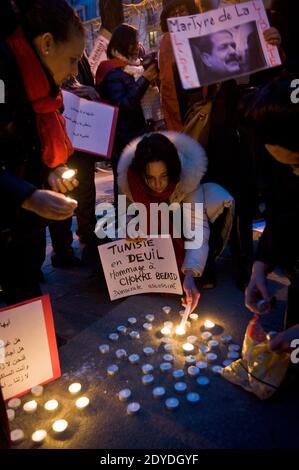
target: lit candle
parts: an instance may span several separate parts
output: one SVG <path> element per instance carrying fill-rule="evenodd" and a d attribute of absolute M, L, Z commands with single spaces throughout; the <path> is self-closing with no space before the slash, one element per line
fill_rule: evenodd
<path fill-rule="evenodd" d="M 169 306 L 164 306 L 162 309 L 164 313 L 169 314 L 171 310 L 171 307 Z"/>
<path fill-rule="evenodd" d="M 75 170 L 71 169 L 66 169 L 62 174 L 62 176 L 61 174 L 62 179 L 69 180 L 73 178 L 75 176 L 76 172 Z"/>
<path fill-rule="evenodd" d="M 168 327 L 163 327 L 161 330 L 162 335 L 170 335 L 171 333 L 171 329 Z"/>
<path fill-rule="evenodd" d="M 173 326 L 173 322 L 169 321 L 165 321 L 167 322 L 164 322 L 164 327 L 170 328 L 170 330 Z"/>
<path fill-rule="evenodd" d="M 32 435 L 32 441 L 36 443 L 40 443 L 40 442 L 44 441 L 47 436 L 47 432 L 44 430 L 36 430 Z"/>
<path fill-rule="evenodd" d="M 23 410 L 27 413 L 31 413 L 35 412 L 37 408 L 37 404 L 36 400 L 32 400 L 27 402 L 23 405 Z"/>
<path fill-rule="evenodd" d="M 198 316 L 199 318 L 198 314 L 194 313 L 193 313 L 189 315 L 189 318 L 193 321 L 194 321 L 198 320 Z"/>
<path fill-rule="evenodd" d="M 51 411 L 56 411 L 59 405 L 58 401 L 54 399 L 52 400 L 50 400 L 46 402 L 44 406 L 45 410 L 49 411 L 53 412 Z"/>
<path fill-rule="evenodd" d="M 81 384 L 79 383 L 73 383 L 69 386 L 68 391 L 72 394 L 76 394 L 80 392 L 81 388 Z"/>
<path fill-rule="evenodd" d="M 176 328 L 176 333 L 177 335 L 182 336 L 186 334 L 186 332 L 185 328 L 180 325 Z"/>
<path fill-rule="evenodd" d="M 215 324 L 216 323 L 211 322 L 213 321 L 207 320 L 204 322 L 204 327 L 208 329 L 214 328 Z"/>
<path fill-rule="evenodd" d="M 75 403 L 77 408 L 81 409 L 85 408 L 89 405 L 90 401 L 88 397 L 83 396 L 83 397 L 78 398 Z"/>
<path fill-rule="evenodd" d="M 188 342 L 188 343 L 183 344 L 183 350 L 186 352 L 190 352 L 194 350 L 194 346 L 193 344 Z"/>
<path fill-rule="evenodd" d="M 62 419 L 61 420 L 57 420 L 53 423 L 52 428 L 55 432 L 60 433 L 64 432 L 67 428 L 68 426 L 68 422 L 66 420 Z"/>

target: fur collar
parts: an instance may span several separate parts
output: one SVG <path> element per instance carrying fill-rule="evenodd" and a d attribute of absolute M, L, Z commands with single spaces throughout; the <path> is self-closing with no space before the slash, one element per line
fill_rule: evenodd
<path fill-rule="evenodd" d="M 161 133 L 171 140 L 177 148 L 182 168 L 181 177 L 175 191 L 174 198 L 171 199 L 181 200 L 186 196 L 184 195 L 191 193 L 197 189 L 207 169 L 207 159 L 206 154 L 202 146 L 190 137 L 180 133 L 167 131 Z M 120 158 L 118 165 L 118 184 L 120 193 L 126 195 L 131 201 L 132 199 L 128 184 L 127 173 L 133 159 L 137 145 L 142 138 L 141 136 L 131 142 L 124 150 Z"/>

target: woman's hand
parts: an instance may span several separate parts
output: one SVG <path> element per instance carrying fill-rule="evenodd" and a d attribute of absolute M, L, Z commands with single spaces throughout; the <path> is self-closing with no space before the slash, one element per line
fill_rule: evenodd
<path fill-rule="evenodd" d="M 143 76 L 145 78 L 151 83 L 158 79 L 159 75 L 156 65 L 157 64 L 152 64 L 144 71 Z"/>
<path fill-rule="evenodd" d="M 291 345 L 292 341 L 297 339 L 298 343 L 296 347 L 299 345 L 299 324 L 279 333 L 271 340 L 270 344 L 270 348 L 274 351 L 279 352 L 277 353 L 287 352 L 291 349 Z"/>
<path fill-rule="evenodd" d="M 58 166 L 55 170 L 51 171 L 48 177 L 48 181 L 49 185 L 53 191 L 57 192 L 66 193 L 66 192 L 74 190 L 79 184 L 78 180 L 75 178 L 67 179 L 63 179 L 62 176 L 65 171 L 66 171 L 66 167 L 62 166 Z"/>
<path fill-rule="evenodd" d="M 272 27 L 270 27 L 270 28 L 264 31 L 264 38 L 266 42 L 273 46 L 279 47 L 281 45 L 282 39 L 280 33 L 276 28 Z"/>
<path fill-rule="evenodd" d="M 22 205 L 22 208 L 31 211 L 44 218 L 57 221 L 66 219 L 71 217 L 78 204 L 75 200 L 68 198 L 61 194 L 52 191 L 44 190 L 37 190 L 32 193 L 32 195 L 25 200 Z"/>
<path fill-rule="evenodd" d="M 191 308 L 190 313 L 192 313 L 196 308 L 198 304 L 200 297 L 200 293 L 195 284 L 195 283 L 192 271 L 187 271 L 185 275 L 184 281 L 183 284 L 183 289 L 185 294 L 185 298 L 182 298 L 182 307 L 186 307 L 187 304 L 191 303 Z"/>
<path fill-rule="evenodd" d="M 256 261 L 253 266 L 251 278 L 249 283 L 245 291 L 245 304 L 248 309 L 252 312 L 256 314 L 261 314 L 261 311 L 258 307 L 258 303 L 261 299 L 265 301 L 266 306 L 262 313 L 269 313 L 271 308 L 269 293 L 268 294 L 267 285 L 266 272 L 267 266 L 263 263 L 259 261 Z"/>

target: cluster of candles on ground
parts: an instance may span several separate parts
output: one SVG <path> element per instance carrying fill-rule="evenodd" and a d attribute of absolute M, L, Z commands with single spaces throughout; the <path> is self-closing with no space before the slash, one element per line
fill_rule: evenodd
<path fill-rule="evenodd" d="M 216 324 L 207 318 L 199 329 L 198 336 L 188 334 L 191 324 L 198 325 L 199 315 L 195 313 L 190 313 L 190 305 L 187 305 L 184 311 L 180 311 L 181 319 L 180 323 L 175 325 L 173 321 L 164 321 L 162 329 L 157 330 L 154 326 L 155 315 L 149 314 L 145 316 L 146 322 L 142 324 L 142 330 L 149 332 L 154 331 L 156 338 L 158 332 L 163 346 L 163 361 L 158 365 L 161 373 L 171 372 L 174 380 L 174 394 L 184 394 L 188 403 L 193 404 L 199 403 L 201 398 L 197 391 L 188 391 L 188 385 L 183 381 L 185 376 L 196 379 L 196 383 L 201 387 L 207 386 L 211 382 L 209 378 L 200 374 L 210 370 L 216 375 L 221 375 L 224 367 L 228 366 L 240 356 L 240 346 L 232 343 L 232 336 L 221 334 L 219 341 L 214 338 Z M 111 343 L 117 344 L 123 335 L 133 340 L 140 340 L 142 334 L 136 328 L 139 321 L 134 316 L 127 319 L 129 326 L 121 325 L 117 327 L 117 332 L 110 333 L 108 337 Z M 127 413 L 132 416 L 140 411 L 141 405 L 136 401 L 130 401 L 132 397 L 132 389 L 124 388 L 117 393 L 120 401 L 127 402 Z M 179 407 L 180 401 L 175 395 L 166 398 L 166 388 L 157 386 L 152 389 L 153 398 L 165 398 L 165 405 L 168 410 L 174 410 Z M 155 382 L 154 371 L 155 367 L 149 363 L 145 363 L 141 365 L 142 374 L 141 381 L 143 385 L 151 385 Z M 118 361 L 126 359 L 131 364 L 139 364 L 142 360 L 141 355 L 134 353 L 129 355 L 125 349 L 116 349 L 113 353 Z M 174 369 L 175 358 L 174 353 L 175 348 L 182 353 L 187 370 L 179 369 Z M 108 365 L 106 372 L 109 377 L 116 376 L 120 367 L 119 362 Z M 216 363 L 220 358 L 219 349 L 220 343 L 227 347 L 227 356 L 221 364 Z M 104 356 L 113 350 L 109 344 L 101 344 L 98 349 Z M 144 356 L 154 356 L 157 350 L 150 346 L 142 348 Z M 161 309 L 167 316 L 171 311 L 171 307 L 166 306 Z M 201 356 L 201 361 L 196 356 L 199 352 Z"/>
<path fill-rule="evenodd" d="M 24 413 L 29 414 L 35 413 L 38 409 L 38 407 L 42 407 L 48 413 L 53 415 L 60 409 L 60 405 L 59 401 L 55 399 L 51 399 L 45 402 L 41 406 L 37 401 L 42 397 L 44 390 L 43 385 L 39 385 L 32 388 L 31 392 L 34 397 L 34 399 L 25 402 L 22 406 L 21 398 L 14 398 L 8 401 L 7 406 L 8 406 L 7 413 L 9 421 L 11 422 L 15 419 L 16 413 L 18 409 L 23 409 Z M 51 428 L 53 433 L 57 436 L 61 435 L 68 429 L 69 425 L 68 421 L 65 419 L 60 419 L 53 421 Z M 48 432 L 44 429 L 38 429 L 32 433 L 31 440 L 36 444 L 40 444 L 46 439 Z M 22 429 L 13 429 L 11 432 L 11 441 L 14 445 L 24 440 L 25 435 Z M 88 406 L 90 402 L 89 398 L 85 396 L 80 396 L 75 401 L 75 405 L 78 410 L 82 410 Z M 80 383 L 76 382 L 69 385 L 68 392 L 73 396 L 78 395 L 82 387 Z"/>

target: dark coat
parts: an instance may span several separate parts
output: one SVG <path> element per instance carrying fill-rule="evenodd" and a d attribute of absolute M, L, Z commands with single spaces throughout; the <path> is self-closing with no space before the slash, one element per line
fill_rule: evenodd
<path fill-rule="evenodd" d="M 136 82 L 131 75 L 126 73 L 120 68 L 115 68 L 108 73 L 97 88 L 101 98 L 113 105 L 119 107 L 118 121 L 117 126 L 115 140 L 115 152 L 119 156 L 124 147 L 134 138 L 143 134 L 146 130 L 146 126 L 140 101 L 144 95 L 149 85 L 149 81 L 141 76 Z"/>
<path fill-rule="evenodd" d="M 21 212 L 26 212 L 20 208 L 22 204 L 37 188 L 42 188 L 46 180 L 48 169 L 42 162 L 41 155 L 40 141 L 37 131 L 34 112 L 29 101 L 20 76 L 18 67 L 14 56 L 3 41 L 0 45 L 0 79 L 4 81 L 5 87 L 5 103 L 0 105 L 0 229 L 0 233 L 6 232 L 16 225 L 16 221 Z"/>

